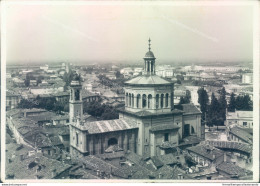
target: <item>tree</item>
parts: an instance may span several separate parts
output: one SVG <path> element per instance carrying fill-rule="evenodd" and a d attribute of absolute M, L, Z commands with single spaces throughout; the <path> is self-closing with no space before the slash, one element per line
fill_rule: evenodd
<path fill-rule="evenodd" d="M 242 96 L 239 96 L 237 97 L 235 103 L 236 101 L 236 108 L 237 110 L 252 111 L 253 109 L 253 103 L 249 96 L 250 95 L 246 95 Z"/>
<path fill-rule="evenodd" d="M 187 104 L 190 103 L 191 95 L 190 91 L 188 90 L 187 89 L 186 94 L 184 97 L 182 95 L 180 99 L 179 105 L 183 104 Z"/>
<path fill-rule="evenodd" d="M 202 113 L 202 120 L 205 120 L 205 113 L 207 112 L 208 102 L 209 102 L 208 95 L 205 89 L 203 87 L 201 88 L 197 91 L 198 95 L 198 102 L 200 105 L 200 109 Z"/>
<path fill-rule="evenodd" d="M 30 81 L 32 78 L 32 77 L 31 73 L 27 73 L 26 76 L 26 78 L 24 82 L 26 87 L 29 87 L 30 83 Z"/>
<path fill-rule="evenodd" d="M 231 112 L 235 112 L 236 106 L 236 100 L 235 95 L 232 91 L 230 98 L 230 100 L 228 106 L 228 111 Z"/>
<path fill-rule="evenodd" d="M 219 105 L 220 103 L 220 110 L 219 110 L 221 118 L 222 118 L 222 122 L 221 120 L 222 125 L 224 125 L 224 121 L 226 120 L 226 111 L 227 107 L 226 94 L 225 88 L 223 87 L 220 92 Z"/>
<path fill-rule="evenodd" d="M 212 93 L 211 100 L 211 104 L 209 105 L 208 116 L 209 116 L 208 119 L 208 125 L 210 126 L 214 126 L 214 125 L 218 126 L 222 124 L 223 119 L 221 111 L 221 106 L 214 93 Z"/>
<path fill-rule="evenodd" d="M 116 71 L 115 75 L 117 80 L 118 79 L 121 77 L 121 73 L 118 71 Z"/>

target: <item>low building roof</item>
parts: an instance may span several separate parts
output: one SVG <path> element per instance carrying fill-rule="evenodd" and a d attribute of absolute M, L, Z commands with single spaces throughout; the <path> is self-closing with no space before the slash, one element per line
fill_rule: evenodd
<path fill-rule="evenodd" d="M 157 156 L 159 160 L 165 164 L 165 165 L 169 165 L 178 163 L 179 162 L 176 157 L 177 156 L 175 156 L 171 153 L 163 155 L 161 155 Z"/>
<path fill-rule="evenodd" d="M 237 127 L 236 126 L 229 129 L 231 130 L 229 132 L 234 135 L 240 138 L 250 144 L 252 144 L 253 138 L 253 136 L 245 130 L 241 129 L 243 128 Z"/>
<path fill-rule="evenodd" d="M 234 163 L 225 162 L 223 162 L 217 166 L 216 169 L 224 172 L 230 175 L 231 176 L 235 175 L 241 177 L 241 176 L 245 176 L 252 175 L 253 173 L 252 171 L 245 169 L 242 168 L 238 166 L 233 164 Z"/>
<path fill-rule="evenodd" d="M 192 152 L 203 157 L 208 159 L 212 161 L 213 161 L 217 158 L 223 155 L 224 153 L 223 151 L 216 148 L 212 146 L 203 144 L 200 144 L 192 147 L 188 147 L 187 150 Z"/>
<path fill-rule="evenodd" d="M 37 156 L 34 155 L 25 157 L 21 162 L 20 157 L 14 156 L 14 158 L 12 158 L 12 162 L 10 164 L 7 160 L 6 165 L 6 175 L 14 175 L 15 180 L 16 179 L 36 179 L 36 175 L 39 179 L 52 179 L 66 170 L 70 169 L 72 166 L 56 160 L 48 158 L 44 156 L 37 154 Z M 52 175 L 52 171 L 56 171 L 55 175 Z M 38 171 L 35 170 L 37 169 Z"/>
<path fill-rule="evenodd" d="M 197 114 L 201 114 L 201 110 L 200 112 L 199 109 L 193 104 L 182 104 L 182 111 L 184 111 L 183 115 Z"/>

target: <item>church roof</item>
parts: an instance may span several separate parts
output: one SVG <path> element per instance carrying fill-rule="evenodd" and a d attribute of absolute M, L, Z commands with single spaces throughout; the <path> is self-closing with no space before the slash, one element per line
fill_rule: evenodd
<path fill-rule="evenodd" d="M 94 134 L 110 132 L 117 131 L 133 129 L 138 128 L 136 123 L 133 121 L 126 119 L 116 119 L 114 120 L 106 120 L 90 122 L 83 123 L 83 125 L 81 125 L 76 123 L 73 125 L 82 130 L 87 130 L 89 134 Z"/>
<path fill-rule="evenodd" d="M 155 58 L 153 52 L 152 51 L 148 51 L 145 55 L 145 58 Z"/>
<path fill-rule="evenodd" d="M 197 107 L 195 105 L 191 104 L 182 104 L 182 111 L 184 111 L 184 115 L 193 114 L 201 114 L 201 113 Z"/>
<path fill-rule="evenodd" d="M 165 84 L 169 85 L 173 84 L 173 83 L 160 77 L 156 75 L 140 75 L 142 76 L 138 76 L 132 79 L 125 82 L 125 84 L 138 85 L 165 85 Z"/>

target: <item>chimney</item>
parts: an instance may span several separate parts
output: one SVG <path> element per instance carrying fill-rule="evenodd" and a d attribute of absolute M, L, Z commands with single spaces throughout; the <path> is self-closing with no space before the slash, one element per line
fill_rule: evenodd
<path fill-rule="evenodd" d="M 39 175 L 35 175 L 35 179 L 39 179 Z"/>
<path fill-rule="evenodd" d="M 213 155 L 213 159 L 217 158 L 216 157 L 214 153 Z"/>
<path fill-rule="evenodd" d="M 8 162 L 11 163 L 12 162 L 10 157 L 9 159 L 8 157 Z"/>
<path fill-rule="evenodd" d="M 100 174 L 100 171 L 98 169 L 97 171 L 97 176 L 101 175 Z"/>
<path fill-rule="evenodd" d="M 52 177 L 53 179 L 56 175 L 56 169 L 52 170 Z"/>
<path fill-rule="evenodd" d="M 159 174 L 159 178 L 160 180 L 163 176 L 161 172 Z"/>
<path fill-rule="evenodd" d="M 23 161 L 24 157 L 22 153 L 20 156 L 20 161 Z"/>

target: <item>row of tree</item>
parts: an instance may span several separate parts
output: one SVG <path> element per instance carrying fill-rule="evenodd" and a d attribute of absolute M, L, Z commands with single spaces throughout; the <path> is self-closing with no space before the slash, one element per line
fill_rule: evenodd
<path fill-rule="evenodd" d="M 65 102 L 61 102 L 57 101 L 54 97 L 43 97 L 37 96 L 36 99 L 22 99 L 18 105 L 18 108 L 28 109 L 35 108 L 40 108 L 45 109 L 49 111 L 53 111 L 59 114 L 60 114 L 63 112 L 68 112 L 69 110 L 69 103 Z"/>
<path fill-rule="evenodd" d="M 224 125 L 224 121 L 226 120 L 226 110 L 233 112 L 236 110 L 248 110 L 246 111 L 252 110 L 252 102 L 249 96 L 248 95 L 235 97 L 234 93 L 231 94 L 229 104 L 227 104 L 226 98 L 226 94 L 227 94 L 224 87 L 221 89 L 219 98 L 218 100 L 213 92 L 211 96 L 211 101 L 209 104 L 209 98 L 207 93 L 205 89 L 203 87 L 198 90 L 198 102 L 199 102 L 202 114 L 202 121 L 203 121 L 209 126 L 214 126 Z"/>

